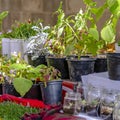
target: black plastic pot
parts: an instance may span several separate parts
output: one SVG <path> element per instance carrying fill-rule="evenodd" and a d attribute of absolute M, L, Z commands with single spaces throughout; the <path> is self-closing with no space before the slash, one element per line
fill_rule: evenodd
<path fill-rule="evenodd" d="M 95 62 L 94 71 L 95 72 L 97 73 L 102 72 L 106 72 L 107 70 L 107 58 L 96 58 Z"/>
<path fill-rule="evenodd" d="M 66 59 L 67 58 L 58 58 L 47 56 L 46 58 L 47 64 L 48 66 L 52 66 L 59 70 L 61 73 L 61 78 L 64 79 L 69 79 L 69 75 L 68 66 Z"/>
<path fill-rule="evenodd" d="M 38 84 L 33 84 L 30 90 L 25 94 L 24 98 L 36 99 L 41 100 L 42 100 L 42 96 L 40 88 L 40 85 Z"/>
<path fill-rule="evenodd" d="M 107 55 L 107 59 L 108 71 L 108 75 L 110 79 L 115 80 L 120 80 L 120 53 L 108 53 Z"/>
<path fill-rule="evenodd" d="M 19 97 L 20 97 L 20 95 L 15 89 L 13 85 L 14 84 L 4 83 L 6 84 L 2 84 L 2 88 L 3 94 L 8 94 L 13 95 Z"/>
<path fill-rule="evenodd" d="M 40 85 L 38 84 L 33 84 L 31 88 L 25 95 L 23 98 L 27 98 L 34 99 L 42 100 L 42 95 L 40 89 Z M 3 94 L 8 94 L 13 95 L 19 97 L 20 97 L 20 95 L 15 89 L 13 85 L 14 84 L 10 84 L 6 83 L 8 84 L 3 84 L 2 86 L 3 90 Z"/>
<path fill-rule="evenodd" d="M 40 82 L 40 86 L 42 94 L 42 98 L 45 104 L 54 105 L 56 105 L 61 104 L 62 100 L 62 80 L 58 80 L 54 81 L 51 81 L 47 82 L 47 84 L 46 88 L 43 82 Z"/>
<path fill-rule="evenodd" d="M 0 95 L 4 94 L 3 93 L 2 88 L 2 84 L 0 84 Z"/>
<path fill-rule="evenodd" d="M 46 58 L 45 60 L 45 55 L 42 55 L 37 58 L 38 59 L 33 60 L 31 59 L 31 55 L 28 55 L 28 63 L 31 65 L 36 67 L 37 66 L 41 64 L 47 65 Z"/>
<path fill-rule="evenodd" d="M 86 75 L 94 72 L 94 67 L 95 59 L 89 58 L 81 58 L 80 60 L 76 59 L 69 59 L 67 60 L 68 64 L 70 79 L 72 81 L 81 81 L 81 75 Z"/>

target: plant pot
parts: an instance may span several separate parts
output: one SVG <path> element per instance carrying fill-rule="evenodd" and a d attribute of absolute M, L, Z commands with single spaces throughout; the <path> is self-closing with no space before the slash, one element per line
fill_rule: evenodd
<path fill-rule="evenodd" d="M 31 88 L 25 95 L 23 98 L 27 98 L 34 99 L 42 100 L 42 96 L 40 88 L 40 85 L 38 84 L 33 84 Z"/>
<path fill-rule="evenodd" d="M 2 95 L 3 94 L 2 85 L 1 83 L 0 85 L 0 95 Z"/>
<path fill-rule="evenodd" d="M 46 58 L 47 64 L 48 66 L 52 66 L 59 70 L 61 73 L 61 78 L 64 79 L 69 79 L 69 75 L 68 66 L 66 59 L 67 58 L 59 58 L 51 57 L 47 56 Z"/>
<path fill-rule="evenodd" d="M 95 59 L 89 58 L 81 58 L 80 60 L 76 59 L 69 59 L 67 60 L 68 64 L 70 79 L 72 81 L 81 81 L 81 75 L 86 75 L 94 72 L 94 67 Z"/>
<path fill-rule="evenodd" d="M 46 58 L 45 60 L 45 55 L 40 55 L 36 60 L 32 60 L 31 57 L 31 55 L 28 55 L 28 63 L 31 65 L 36 67 L 37 66 L 41 64 L 47 65 Z"/>
<path fill-rule="evenodd" d="M 99 72 L 103 72 L 107 71 L 107 58 L 96 58 L 95 62 L 94 71 L 94 72 L 99 73 Z"/>
<path fill-rule="evenodd" d="M 38 84 L 33 84 L 29 91 L 23 96 L 23 98 L 27 98 L 34 99 L 42 100 L 42 95 L 40 89 L 40 85 Z M 2 86 L 3 90 L 3 94 L 8 94 L 13 95 L 19 97 L 20 97 L 20 95 L 15 89 L 13 85 L 14 84 L 3 84 Z"/>
<path fill-rule="evenodd" d="M 17 97 L 20 97 L 20 95 L 15 89 L 13 85 L 14 84 L 4 83 L 6 84 L 2 84 L 3 95 L 4 94 L 8 94 L 13 95 Z"/>
<path fill-rule="evenodd" d="M 108 71 L 108 75 L 110 79 L 115 80 L 120 80 L 120 53 L 108 53 L 107 55 L 107 59 Z"/>
<path fill-rule="evenodd" d="M 57 105 L 61 103 L 62 101 L 62 80 L 54 80 L 56 81 L 51 81 L 47 82 L 47 84 L 46 88 L 43 82 L 40 82 L 40 86 L 42 94 L 42 98 L 45 104 L 53 105 Z"/>

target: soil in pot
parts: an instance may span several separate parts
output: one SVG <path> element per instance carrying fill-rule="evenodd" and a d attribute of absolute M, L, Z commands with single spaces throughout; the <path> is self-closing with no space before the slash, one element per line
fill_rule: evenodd
<path fill-rule="evenodd" d="M 120 80 L 120 53 L 107 53 L 107 59 L 108 71 L 108 75 L 110 79 L 115 80 Z"/>
<path fill-rule="evenodd" d="M 72 81 L 81 81 L 81 75 L 86 75 L 94 72 L 94 67 L 95 59 L 89 58 L 81 58 L 80 60 L 76 59 L 69 59 L 67 60 L 68 64 L 70 79 Z"/>
<path fill-rule="evenodd" d="M 46 88 L 43 82 L 40 82 L 40 86 L 42 94 L 42 98 L 45 104 L 53 105 L 57 105 L 62 103 L 62 80 L 54 80 L 56 81 L 51 81 L 47 82 L 47 84 Z"/>
<path fill-rule="evenodd" d="M 58 58 L 47 56 L 49 57 L 46 57 L 47 64 L 48 66 L 52 66 L 59 70 L 61 73 L 61 78 L 64 79 L 69 79 L 69 75 L 68 66 L 66 59 L 67 58 Z"/>

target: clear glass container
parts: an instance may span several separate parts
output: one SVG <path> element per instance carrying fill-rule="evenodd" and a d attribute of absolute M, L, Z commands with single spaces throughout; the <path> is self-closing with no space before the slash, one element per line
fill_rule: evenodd
<path fill-rule="evenodd" d="M 114 108 L 113 113 L 113 120 L 120 120 L 120 95 L 117 95 L 115 98 Z"/>
<path fill-rule="evenodd" d="M 86 102 L 87 102 L 86 109 L 86 113 L 93 116 L 98 116 L 98 107 L 100 102 L 101 92 L 100 88 L 95 87 L 91 86 L 90 86 L 87 97 Z"/>
<path fill-rule="evenodd" d="M 114 105 L 116 93 L 115 95 L 114 92 L 111 90 L 106 90 L 104 89 L 102 93 L 101 101 L 100 110 L 100 115 L 102 118 L 106 118 L 107 116 L 111 116 L 113 112 Z"/>
<path fill-rule="evenodd" d="M 82 103 L 81 98 L 81 94 L 79 93 L 73 92 L 69 92 L 67 93 L 66 94 L 66 95 L 64 99 L 63 110 L 65 113 L 72 114 L 79 114 L 81 111 L 81 101 Z"/>

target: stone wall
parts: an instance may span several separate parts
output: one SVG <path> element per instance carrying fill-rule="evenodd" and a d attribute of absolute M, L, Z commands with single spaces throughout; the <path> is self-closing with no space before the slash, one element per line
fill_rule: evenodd
<path fill-rule="evenodd" d="M 84 4 L 83 4 L 82 0 L 0 0 L 0 12 L 4 10 L 8 10 L 9 11 L 9 15 L 7 17 L 4 21 L 3 28 L 6 30 L 10 28 L 11 24 L 15 22 L 15 20 L 22 21 L 27 21 L 28 19 L 35 20 L 39 18 L 43 20 L 45 25 L 51 24 L 49 25 L 51 25 L 55 24 L 56 20 L 56 18 L 53 14 L 54 11 L 56 11 L 59 5 L 60 1 L 63 1 L 63 8 L 67 16 L 68 15 L 73 14 L 79 11 L 80 8 L 84 8 Z M 99 29 L 101 25 L 105 20 L 106 20 L 109 14 L 109 13 L 106 12 L 103 19 L 98 23 Z M 104 4 L 102 3 L 106 0 L 97 0 L 98 4 L 99 5 Z M 117 29 L 118 31 L 120 27 L 120 23 L 119 22 Z M 119 32 L 117 33 L 118 35 L 116 36 L 119 36 Z"/>

